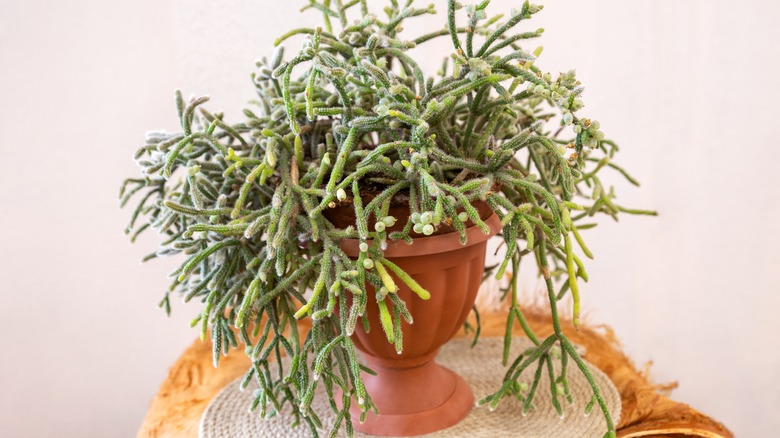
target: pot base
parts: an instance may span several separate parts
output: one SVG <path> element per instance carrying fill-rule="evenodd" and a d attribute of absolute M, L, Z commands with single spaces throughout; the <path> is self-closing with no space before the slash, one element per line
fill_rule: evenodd
<path fill-rule="evenodd" d="M 352 414 L 354 429 L 364 433 L 385 436 L 411 436 L 427 434 L 453 426 L 465 417 L 473 408 L 475 400 L 469 385 L 459 376 L 450 370 L 437 364 L 433 359 L 418 365 L 409 367 L 386 367 L 368 358 L 370 368 L 377 372 L 377 376 L 363 375 L 366 388 L 380 414 L 368 413 L 365 422 L 359 423 L 360 411 L 354 403 L 350 410 Z"/>

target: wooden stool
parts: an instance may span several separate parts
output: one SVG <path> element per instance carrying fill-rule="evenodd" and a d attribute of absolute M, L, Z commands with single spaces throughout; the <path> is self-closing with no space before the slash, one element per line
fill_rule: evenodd
<path fill-rule="evenodd" d="M 682 437 L 733 438 L 733 434 L 720 423 L 704 415 L 687 405 L 673 401 L 665 395 L 676 385 L 658 385 L 650 382 L 645 372 L 640 372 L 622 352 L 614 333 L 607 326 L 593 326 L 581 325 L 579 331 L 575 331 L 570 323 L 562 323 L 565 334 L 574 342 L 583 345 L 587 350 L 587 360 L 597 366 L 611 378 L 621 395 L 622 403 L 622 413 L 618 428 L 618 437 L 626 438 L 641 437 Z M 224 387 L 245 373 L 249 365 L 249 360 L 241 351 L 235 351 L 221 360 L 219 368 L 212 367 L 211 343 L 197 340 L 187 348 L 173 366 L 150 405 L 137 437 L 197 437 L 200 418 L 211 399 Z M 482 335 L 487 336 L 499 336 L 503 334 L 505 322 L 505 313 L 482 313 Z M 541 313 L 524 309 L 529 325 L 540 336 L 550 335 L 553 331 L 550 319 Z M 458 336 L 466 336 L 462 331 Z"/>

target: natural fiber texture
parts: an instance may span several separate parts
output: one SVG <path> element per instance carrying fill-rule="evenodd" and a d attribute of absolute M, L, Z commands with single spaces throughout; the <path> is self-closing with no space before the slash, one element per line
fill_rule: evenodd
<path fill-rule="evenodd" d="M 582 414 L 593 393 L 582 374 L 572 372 L 569 383 L 573 399 L 573 404 L 563 403 L 564 417 L 560 417 L 551 405 L 548 376 L 544 374 L 534 399 L 535 408 L 525 416 L 521 415 L 522 406 L 515 401 L 504 401 L 493 413 L 485 406 L 477 407 L 460 423 L 445 430 L 424 436 L 433 437 L 457 437 L 492 438 L 504 436 L 527 438 L 554 436 L 559 438 L 591 436 L 602 436 L 606 429 L 601 413 L 596 409 L 588 416 Z M 252 398 L 252 390 L 248 388 L 242 392 L 237 382 L 233 382 L 217 395 L 206 410 L 201 421 L 199 434 L 201 438 L 264 437 L 310 437 L 309 429 L 303 425 L 289 429 L 290 418 L 285 414 L 264 420 L 247 410 Z M 501 365 L 500 360 L 503 343 L 501 337 L 484 338 L 472 350 L 469 339 L 459 339 L 451 341 L 442 348 L 436 361 L 460 374 L 469 384 L 477 400 L 495 391 L 501 384 L 506 368 Z M 613 417 L 617 422 L 620 417 L 620 395 L 608 377 L 591 365 L 591 369 Z M 325 433 L 331 428 L 335 417 L 328 404 L 324 390 L 318 392 L 312 406 L 321 417 Z M 528 339 L 519 338 L 512 344 L 512 354 L 516 355 L 533 345 Z M 532 376 L 528 373 L 522 381 L 531 382 Z"/>
<path fill-rule="evenodd" d="M 639 371 L 622 352 L 614 333 L 605 326 L 589 326 L 585 320 L 578 331 L 574 331 L 569 323 L 563 323 L 563 329 L 572 341 L 584 346 L 587 350 L 587 360 L 609 376 L 621 395 L 622 401 L 621 419 L 618 424 L 618 437 L 624 438 L 643 437 L 689 436 L 711 438 L 732 438 L 733 434 L 721 424 L 687 405 L 673 401 L 667 395 L 672 386 L 654 384 L 649 379 L 647 369 Z M 231 354 L 223 359 L 218 369 L 214 369 L 211 363 L 211 344 L 197 340 L 185 351 L 171 368 L 168 375 L 151 403 L 145 419 L 138 433 L 138 437 L 197 437 L 199 422 L 209 402 L 229 383 L 243 375 L 249 365 L 244 354 Z M 482 315 L 482 336 L 496 336 L 503 333 L 505 314 L 498 312 L 489 312 L 483 306 Z M 523 308 L 530 326 L 538 335 L 543 336 L 552 332 L 549 316 L 528 308 Z"/>

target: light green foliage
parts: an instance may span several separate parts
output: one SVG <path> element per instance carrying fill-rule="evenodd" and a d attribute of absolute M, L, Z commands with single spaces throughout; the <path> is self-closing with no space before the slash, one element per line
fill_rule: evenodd
<path fill-rule="evenodd" d="M 542 372 L 553 373 L 552 360 L 563 361 L 563 373 L 551 382 L 556 408 L 560 409 L 558 391 L 567 396 L 566 365 L 568 357 L 589 377 L 580 358 L 560 329 L 556 303 L 570 292 L 575 301 L 573 320 L 577 324 L 579 306 L 578 279 L 588 280 L 573 241 L 586 256 L 592 257 L 579 232 L 591 226 L 580 222 L 601 212 L 616 218 L 619 212 L 653 214 L 618 206 L 613 189 L 603 185 L 600 170 L 611 169 L 637 183 L 611 160 L 618 148 L 605 138 L 598 123 L 581 115 L 583 89 L 572 70 L 553 77 L 535 65 L 542 48 L 521 49 L 543 30 L 517 31 L 542 7 L 525 2 L 508 15 L 488 15 L 488 0 L 464 8 L 450 0 L 443 29 L 410 40 L 401 35 L 405 19 L 435 12 L 433 7 L 392 0 L 375 16 L 364 1 L 311 0 L 306 7 L 323 14 L 324 28 L 297 28 L 280 37 L 271 60 L 260 60 L 252 77 L 258 96 L 242 121 L 231 124 L 202 108 L 208 98 L 176 99 L 182 133 L 151 132 L 136 157 L 143 175 L 126 181 L 121 192 L 122 206 L 136 193 L 141 197 L 126 231 L 134 237 L 150 227 L 162 236 L 161 248 L 146 258 L 184 253 L 184 260 L 161 304 L 168 311 L 170 292 L 177 291 L 188 300 L 199 299 L 205 306 L 193 323 L 211 331 L 215 361 L 241 338 L 253 363 L 244 382 L 256 379 L 260 387 L 253 404 L 264 416 L 294 405 L 295 422 L 306 422 L 314 431 L 321 422 L 309 406 L 317 385 L 324 385 L 330 395 L 337 387 L 346 394 L 342 410 L 331 403 L 340 424 L 351 435 L 349 397 L 353 397 L 364 412 L 375 408 L 363 384 L 351 335 L 371 299 L 380 307 L 382 329 L 398 351 L 402 349 L 401 317 L 412 322 L 390 272 L 425 300 L 430 294 L 381 253 L 388 239 L 411 241 L 416 234 L 431 235 L 444 224 L 454 227 L 465 244 L 467 222 L 489 232 L 472 203 L 484 200 L 501 219 L 506 256 L 493 275 L 501 278 L 507 268 L 516 273 L 521 257 L 536 259 L 548 289 L 556 333 L 541 341 L 530 331 L 516 301 L 516 278 L 505 292 L 510 305 L 506 339 L 507 352 L 515 319 L 537 346 L 513 361 L 503 386 L 484 401 L 495 407 L 505 396 L 518 397 L 529 407 Z M 437 77 L 426 77 L 407 50 L 438 37 L 449 37 L 454 45 Z M 358 218 L 354 227 L 337 228 L 322 214 L 330 207 L 352 203 Z M 408 193 L 412 217 L 388 217 L 388 208 L 395 193 Z M 360 256 L 353 261 L 337 246 L 341 238 L 360 238 Z M 300 50 L 286 61 L 281 43 L 293 36 L 304 36 Z M 517 383 L 521 373 L 535 362 L 537 369 L 532 386 Z M 296 319 L 311 316 L 313 328 L 302 338 Z M 610 433 L 615 429 L 594 383 L 594 398 L 604 411 Z M 282 352 L 293 359 L 288 369 L 279 369 Z M 361 190 L 371 188 L 371 201 L 361 200 Z M 404 230 L 388 232 L 397 220 Z M 368 284 L 378 293 L 365 293 Z M 554 280 L 563 286 L 555 293 Z"/>

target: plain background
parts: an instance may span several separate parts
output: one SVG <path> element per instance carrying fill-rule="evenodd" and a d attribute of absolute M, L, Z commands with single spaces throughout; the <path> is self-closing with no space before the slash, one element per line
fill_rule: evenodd
<path fill-rule="evenodd" d="M 155 235 L 131 246 L 122 232 L 130 211 L 118 211 L 116 197 L 121 179 L 137 172 L 131 157 L 148 129 L 176 129 L 173 89 L 212 96 L 211 110 L 224 110 L 234 121 L 254 92 L 248 77 L 256 58 L 270 54 L 273 39 L 291 27 L 319 25 L 319 14 L 296 12 L 304 1 L 219 0 L 76 0 L 67 2 L 0 0 L 0 36 L 0 359 L 0 436 L 118 437 L 134 435 L 166 370 L 197 334 L 186 325 L 197 309 L 176 303 L 170 320 L 156 307 L 174 260 L 140 266 L 138 260 L 156 246 Z M 585 236 L 597 258 L 588 264 L 591 281 L 582 292 L 590 321 L 611 324 L 638 365 L 653 359 L 652 375 L 658 382 L 680 381 L 675 397 L 726 423 L 740 437 L 769 437 L 780 429 L 780 356 L 778 310 L 780 306 L 780 185 L 778 136 L 780 57 L 780 3 L 765 1 L 599 1 L 548 1 L 545 10 L 522 29 L 546 28 L 539 66 L 554 73 L 574 67 L 586 87 L 584 113 L 601 121 L 604 131 L 623 147 L 617 159 L 643 183 L 641 190 L 616 182 L 622 204 L 661 211 L 659 218 L 624 216 L 618 225 L 608 219 Z M 409 23 L 404 35 L 409 38 L 443 26 L 445 3 L 437 1 L 438 15 Z M 450 48 L 443 38 L 422 54 L 431 73 Z M 523 279 L 524 293 L 529 297 L 540 284 L 532 277 Z M 492 12 L 520 6 L 520 2 L 495 0 Z M 298 49 L 296 40 L 288 45 L 288 54 Z"/>

